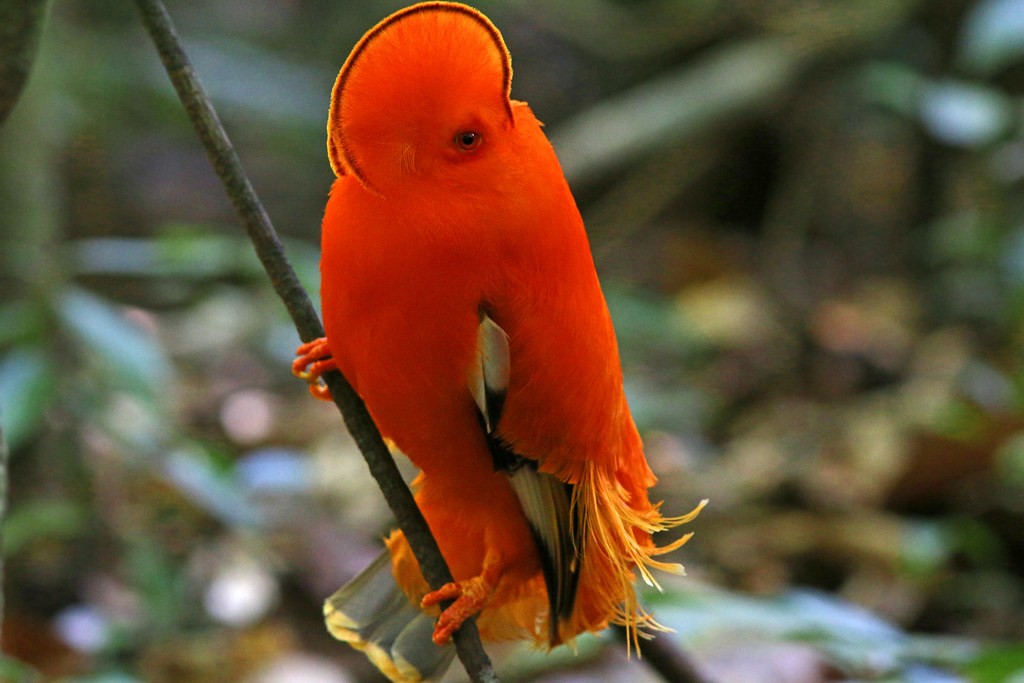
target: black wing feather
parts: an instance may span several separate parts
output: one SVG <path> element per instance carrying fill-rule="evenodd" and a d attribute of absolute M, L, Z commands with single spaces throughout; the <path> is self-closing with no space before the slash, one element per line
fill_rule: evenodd
<path fill-rule="evenodd" d="M 507 475 L 527 518 L 539 553 L 549 601 L 549 642 L 553 646 L 560 642 L 558 624 L 572 616 L 578 589 L 584 532 L 582 520 L 572 505 L 574 486 L 539 470 L 539 461 L 519 455 L 498 433 L 498 427 L 506 396 L 510 363 L 507 337 L 502 329 L 486 315 L 482 314 L 478 337 L 479 368 L 474 368 L 471 390 L 479 410 L 481 425 L 485 432 L 495 469 Z"/>

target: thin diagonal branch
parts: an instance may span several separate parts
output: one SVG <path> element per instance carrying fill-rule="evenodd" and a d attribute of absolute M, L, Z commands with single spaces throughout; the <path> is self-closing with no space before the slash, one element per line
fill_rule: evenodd
<path fill-rule="evenodd" d="M 644 661 L 668 683 L 714 683 L 711 679 L 707 678 L 698 668 L 689 654 L 674 644 L 669 633 L 657 633 L 653 639 L 642 641 L 640 652 Z M 625 644 L 630 637 L 624 627 L 616 626 L 615 631 L 619 638 L 620 643 Z"/>
<path fill-rule="evenodd" d="M 322 325 L 311 302 L 286 257 L 280 240 L 248 179 L 206 92 L 182 47 L 167 11 L 160 0 L 135 0 L 145 26 L 156 46 L 165 68 L 218 176 L 221 180 L 277 293 L 284 303 L 303 341 L 309 341 L 323 335 Z M 340 373 L 332 372 L 323 376 L 349 430 L 354 438 L 413 552 L 429 585 L 435 590 L 453 578 L 431 532 L 360 397 Z M 468 620 L 455 635 L 457 653 L 472 680 L 482 683 L 499 683 L 482 647 L 474 620 Z"/>

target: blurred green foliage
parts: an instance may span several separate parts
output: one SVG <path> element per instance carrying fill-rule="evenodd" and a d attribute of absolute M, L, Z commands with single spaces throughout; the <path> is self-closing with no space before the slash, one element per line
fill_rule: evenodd
<path fill-rule="evenodd" d="M 514 92 L 545 121 L 583 212 L 619 335 L 630 397 L 667 510 L 682 511 L 711 498 L 681 556 L 691 575 L 648 601 L 708 670 L 724 681 L 1010 681 L 1024 678 L 1024 120 L 1024 0 L 584 0 L 573 2 L 510 1 L 479 4 L 502 30 L 514 56 Z M 69 1 L 53 3 L 29 86 L 0 133 L 0 418 L 11 449 L 11 497 L 2 546 L 6 561 L 4 651 L 0 679 L 92 681 L 327 681 L 376 680 L 362 657 L 331 641 L 319 622 L 320 600 L 369 561 L 390 521 L 336 413 L 309 398 L 287 369 L 297 339 L 250 251 L 129 4 Z M 317 290 L 319 217 L 331 178 L 323 147 L 326 106 L 336 71 L 360 34 L 399 3 L 182 1 L 168 7 L 305 285 Z M 642 680 L 651 674 L 601 637 L 581 640 L 579 656 L 496 654 L 508 680 Z"/>

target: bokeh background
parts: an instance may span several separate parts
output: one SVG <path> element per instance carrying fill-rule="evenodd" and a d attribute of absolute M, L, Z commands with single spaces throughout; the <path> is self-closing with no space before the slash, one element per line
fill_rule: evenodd
<path fill-rule="evenodd" d="M 1024 681 L 1024 98 L 1024 0 L 518 0 L 477 3 L 503 31 L 514 58 L 513 96 L 530 102 L 556 146 L 584 216 L 620 340 L 631 403 L 668 511 L 681 513 L 710 498 L 679 557 L 690 571 L 648 602 L 703 667 L 722 681 Z M 298 338 L 266 282 L 129 2 L 54 0 L 29 86 L 0 134 L 0 417 L 10 449 L 10 497 L 3 535 L 5 612 L 0 680 L 320 683 L 380 680 L 360 655 L 329 639 L 318 616 L 323 598 L 372 559 L 392 521 L 333 407 L 313 401 L 287 369 Z M 331 178 L 323 144 L 330 85 L 353 43 L 400 2 L 183 0 L 168 3 L 181 35 L 306 286 L 318 289 L 318 224 Z M 648 681 L 653 675 L 605 634 L 548 657 L 492 647 L 501 674 L 509 681 Z"/>

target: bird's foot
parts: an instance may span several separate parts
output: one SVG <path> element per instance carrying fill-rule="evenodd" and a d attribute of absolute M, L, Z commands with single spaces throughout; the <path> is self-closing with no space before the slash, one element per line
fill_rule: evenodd
<path fill-rule="evenodd" d="M 331 401 L 332 397 L 329 388 L 322 382 L 321 377 L 325 372 L 337 370 L 337 365 L 332 357 L 325 337 L 321 337 L 310 342 L 305 343 L 299 346 L 296 351 L 297 358 L 292 362 L 292 372 L 297 377 L 309 383 L 309 392 L 318 400 Z"/>
<path fill-rule="evenodd" d="M 443 646 L 449 643 L 453 633 L 459 629 L 466 620 L 480 612 L 494 591 L 495 585 L 482 575 L 467 580 L 448 583 L 436 590 L 426 594 L 420 603 L 424 607 L 433 606 L 448 600 L 455 600 L 450 606 L 443 610 L 436 624 L 432 639 L 436 645 Z"/>

